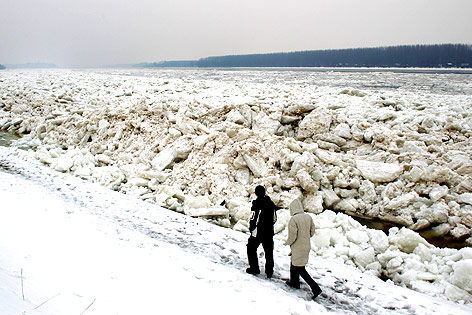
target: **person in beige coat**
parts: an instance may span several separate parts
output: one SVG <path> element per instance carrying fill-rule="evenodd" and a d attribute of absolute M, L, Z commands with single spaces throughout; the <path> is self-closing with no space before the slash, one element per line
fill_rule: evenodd
<path fill-rule="evenodd" d="M 308 262 L 309 255 L 311 248 L 310 238 L 315 234 L 315 227 L 312 219 L 309 214 L 305 213 L 300 199 L 296 199 L 289 205 L 291 217 L 288 224 L 288 237 L 286 242 L 291 248 L 291 257 L 290 278 L 287 282 L 288 285 L 295 288 L 300 288 L 300 282 L 299 277 L 302 277 L 310 287 L 313 293 L 313 299 L 315 299 L 322 291 L 316 282 L 311 277 L 306 270 L 305 266 Z"/>

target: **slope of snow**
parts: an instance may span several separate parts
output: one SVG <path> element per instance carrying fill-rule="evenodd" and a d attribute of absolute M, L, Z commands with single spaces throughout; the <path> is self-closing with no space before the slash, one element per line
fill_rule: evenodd
<path fill-rule="evenodd" d="M 68 174 L 57 173 L 37 163 L 23 160 L 21 152 L 0 147 L 0 314 L 155 314 L 164 311 L 168 314 L 253 314 L 257 313 L 288 314 L 471 314 L 472 308 L 421 294 L 361 273 L 356 269 L 312 256 L 307 269 L 317 280 L 325 294 L 312 301 L 308 287 L 303 284 L 301 290 L 289 289 L 284 283 L 289 267 L 288 248 L 278 239 L 275 244 L 275 279 L 268 280 L 263 276 L 255 277 L 245 273 L 247 235 L 173 212 L 81 180 Z"/>

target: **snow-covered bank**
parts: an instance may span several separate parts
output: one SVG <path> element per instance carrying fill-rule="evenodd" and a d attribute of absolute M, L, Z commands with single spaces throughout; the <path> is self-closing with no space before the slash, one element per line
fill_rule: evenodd
<path fill-rule="evenodd" d="M 220 225 L 246 232 L 252 190 L 258 183 L 266 186 L 270 195 L 279 206 L 284 207 L 296 197 L 303 195 L 305 208 L 315 215 L 327 209 L 396 222 L 415 230 L 430 228 L 438 235 L 451 235 L 458 239 L 468 239 L 472 223 L 472 206 L 471 117 L 467 109 L 472 103 L 470 75 L 453 75 L 370 73 L 366 74 L 243 71 L 183 70 L 120 70 L 92 71 L 48 70 L 44 71 L 8 71 L 0 73 L 0 129 L 29 135 L 16 142 L 17 147 L 37 149 L 29 154 L 57 171 L 66 172 L 167 208 L 194 216 L 202 216 Z M 455 301 L 470 301 L 472 268 L 469 252 L 434 248 L 410 230 L 392 230 L 390 235 L 365 230 L 346 216 L 326 211 L 316 219 L 320 232 L 313 240 L 316 253 L 392 279 L 396 282 L 436 296 L 445 296 Z M 282 210 L 276 228 L 281 239 L 289 214 Z M 467 275 L 463 283 L 459 275 Z"/>
<path fill-rule="evenodd" d="M 253 280 L 241 271 L 215 261 L 212 256 L 223 257 L 228 250 L 243 252 L 244 242 L 236 243 L 237 247 L 222 248 L 217 252 L 209 252 L 207 258 L 196 252 L 182 250 L 179 246 L 185 247 L 185 240 L 174 238 L 171 243 L 165 242 L 167 238 L 180 237 L 167 232 L 189 228 L 181 216 L 173 215 L 169 211 L 146 205 L 142 202 L 121 196 L 106 190 L 97 190 L 95 186 L 47 174 L 35 173 L 34 169 L 27 175 L 17 168 L 1 171 L 0 199 L 3 207 L 0 213 L 0 314 L 119 314 L 154 314 L 164 312 L 168 314 L 245 314 L 269 312 L 275 314 L 299 313 L 310 309 L 317 313 L 324 312 L 324 308 L 314 304 L 300 302 L 297 296 L 276 288 L 273 284 Z M 141 217 L 134 222 L 139 227 L 146 220 L 152 220 L 155 232 L 165 234 L 164 240 L 141 233 L 136 226 L 134 231 L 119 225 L 121 220 L 131 220 L 139 212 Z M 213 233 L 199 234 L 201 251 L 208 249 L 204 243 L 222 244 L 230 236 L 208 224 L 206 228 L 214 229 Z M 206 232 L 204 228 L 193 230 L 198 234 Z M 238 308 L 231 305 L 231 301 L 238 301 Z M 197 226 L 206 223 L 192 221 Z M 158 219 L 168 214 L 167 220 Z M 2 166 L 6 165 L 2 158 Z"/>
<path fill-rule="evenodd" d="M 287 314 L 470 314 L 472 308 L 425 295 L 380 280 L 351 267 L 312 255 L 308 268 L 326 294 L 311 302 L 308 287 L 296 291 L 284 285 L 283 277 L 287 277 L 289 265 L 288 248 L 276 239 L 275 254 L 275 279 L 270 280 L 245 274 L 246 260 L 245 247 L 247 235 L 170 211 L 132 197 L 117 193 L 69 175 L 55 172 L 33 161 L 24 161 L 23 153 L 0 147 L 0 199 L 2 205 L 0 215 L 0 314 L 154 314 L 164 312 L 168 314 L 258 314 L 262 313 Z"/>

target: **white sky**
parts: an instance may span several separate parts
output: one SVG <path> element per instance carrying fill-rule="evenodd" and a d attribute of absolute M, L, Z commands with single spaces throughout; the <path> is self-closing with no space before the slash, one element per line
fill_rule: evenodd
<path fill-rule="evenodd" d="M 472 0 L 199 0 L 0 0 L 0 63 L 5 64 L 33 62 L 50 62 L 62 66 L 93 66 L 150 61 L 199 59 L 203 57 L 221 55 L 306 50 L 348 48 L 411 44 L 472 43 Z"/>

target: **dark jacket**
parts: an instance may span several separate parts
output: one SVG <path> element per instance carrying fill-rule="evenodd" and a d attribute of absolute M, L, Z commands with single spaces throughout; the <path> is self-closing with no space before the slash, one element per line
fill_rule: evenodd
<path fill-rule="evenodd" d="M 277 210 L 275 205 L 272 201 L 269 196 L 259 197 L 252 202 L 251 212 L 252 211 L 249 230 L 250 230 L 252 236 L 262 238 L 268 237 L 272 238 L 274 234 L 274 230 L 273 226 L 275 222 L 276 218 L 275 211 Z"/>

